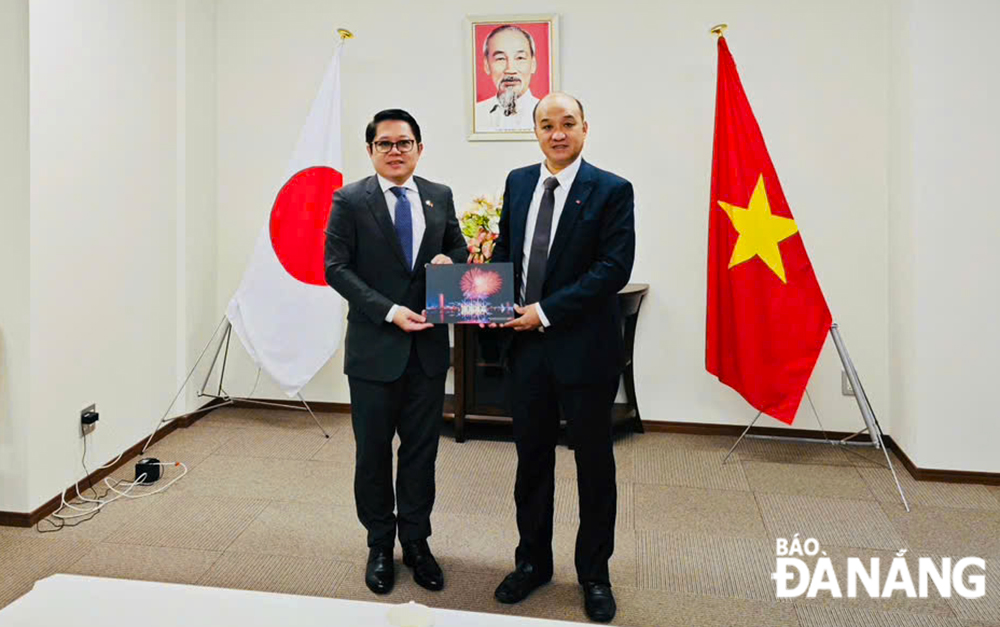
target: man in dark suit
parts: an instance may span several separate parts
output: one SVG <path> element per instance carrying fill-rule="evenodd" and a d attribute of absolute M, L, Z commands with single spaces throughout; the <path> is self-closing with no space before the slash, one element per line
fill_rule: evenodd
<path fill-rule="evenodd" d="M 580 157 L 588 129 L 580 102 L 564 93 L 553 93 L 540 100 L 534 115 L 534 131 L 545 156 L 544 162 L 512 171 L 507 177 L 499 233 L 492 261 L 513 261 L 518 318 L 504 325 L 515 330 L 509 354 L 512 383 L 513 426 L 518 458 L 515 494 L 520 541 L 515 553 L 515 568 L 498 587 L 494 596 L 503 603 L 516 603 L 551 579 L 555 450 L 561 411 L 567 422 L 577 466 L 580 520 L 575 553 L 577 576 L 583 589 L 586 614 L 594 621 L 608 622 L 616 613 L 607 564 L 613 552 L 616 511 L 616 484 L 612 442 L 611 412 L 624 359 L 617 293 L 627 283 L 633 266 L 635 243 L 632 185 L 624 179 L 590 165 Z"/>
<path fill-rule="evenodd" d="M 465 261 L 466 243 L 458 225 L 451 189 L 412 175 L 423 149 L 419 124 L 405 111 L 395 109 L 378 112 L 366 128 L 367 150 L 377 174 L 343 187 L 335 193 L 326 233 L 325 264 L 327 282 L 350 302 L 345 345 L 345 371 L 349 380 L 353 426 L 356 442 L 355 498 L 358 516 L 367 531 L 369 554 L 364 582 L 375 594 L 389 593 L 394 583 L 393 553 L 397 532 L 403 551 L 403 563 L 413 568 L 415 582 L 430 590 L 441 590 L 444 576 L 426 541 L 431 534 L 430 517 L 435 495 L 434 471 L 442 418 L 446 372 L 450 364 L 448 326 L 432 326 L 420 312 L 425 296 L 425 265 Z M 392 441 L 397 431 L 400 438 L 395 496 L 392 483 Z"/>

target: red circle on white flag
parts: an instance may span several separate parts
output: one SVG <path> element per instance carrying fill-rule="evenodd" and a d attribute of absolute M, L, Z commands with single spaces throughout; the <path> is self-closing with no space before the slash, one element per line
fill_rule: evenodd
<path fill-rule="evenodd" d="M 323 165 L 304 169 L 295 174 L 282 188 L 277 195 L 271 212 L 269 228 L 272 247 L 281 264 L 290 275 L 302 282 L 314 285 L 326 286 L 324 261 L 325 233 L 334 192 L 343 186 L 343 175 L 335 169 Z"/>

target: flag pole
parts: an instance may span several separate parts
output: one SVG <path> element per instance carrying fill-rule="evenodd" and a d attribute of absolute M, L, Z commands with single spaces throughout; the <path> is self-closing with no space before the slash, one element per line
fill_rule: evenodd
<path fill-rule="evenodd" d="M 834 342 L 847 377 L 851 384 L 861 414 L 870 438 L 875 449 L 882 449 L 885 458 L 892 475 L 906 511 L 911 511 L 904 492 L 883 440 L 883 433 L 880 424 L 875 416 L 854 365 L 840 334 L 838 324 L 834 322 L 830 329 L 830 334 Z"/>
<path fill-rule="evenodd" d="M 722 462 L 724 466 L 727 461 L 732 454 L 740 443 L 747 435 L 750 430 L 760 417 L 763 412 L 759 410 L 757 414 L 753 420 L 744 430 L 740 436 L 731 448 Z"/>
<path fill-rule="evenodd" d="M 722 23 L 714 26 L 710 29 L 709 33 L 717 36 L 721 38 L 724 37 L 724 33 L 728 28 L 728 24 Z"/>

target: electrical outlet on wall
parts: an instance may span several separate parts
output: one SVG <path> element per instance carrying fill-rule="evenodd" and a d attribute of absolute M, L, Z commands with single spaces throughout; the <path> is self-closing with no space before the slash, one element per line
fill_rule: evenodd
<path fill-rule="evenodd" d="M 848 376 L 847 375 L 846 371 L 842 371 L 842 394 L 845 396 L 855 396 L 855 392 Z"/>
<path fill-rule="evenodd" d="M 96 409 L 96 404 L 91 404 L 80 411 L 81 431 L 81 437 L 84 437 L 95 430 L 96 428 L 99 415 Z"/>

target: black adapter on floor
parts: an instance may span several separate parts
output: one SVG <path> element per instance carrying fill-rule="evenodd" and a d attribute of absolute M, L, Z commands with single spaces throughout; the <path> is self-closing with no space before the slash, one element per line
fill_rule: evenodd
<path fill-rule="evenodd" d="M 151 485 L 160 479 L 161 469 L 160 461 L 155 458 L 145 458 L 136 463 L 135 472 L 135 476 L 136 482 L 142 485 Z"/>

